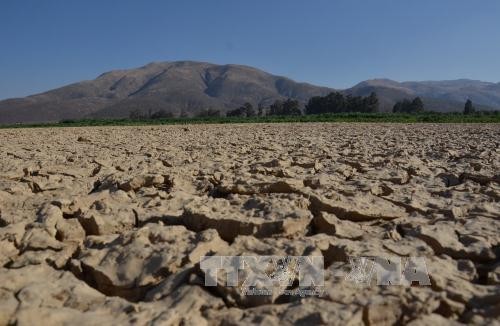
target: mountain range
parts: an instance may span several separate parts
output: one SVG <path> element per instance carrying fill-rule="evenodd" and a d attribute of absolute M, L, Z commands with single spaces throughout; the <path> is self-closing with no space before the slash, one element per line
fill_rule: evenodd
<path fill-rule="evenodd" d="M 178 62 L 155 62 L 136 69 L 116 70 L 105 73 L 93 80 L 80 82 L 31 96 L 0 101 L 0 124 L 50 122 L 68 119 L 97 118 L 119 118 L 128 117 L 131 111 L 154 112 L 162 109 L 178 115 L 182 113 L 192 115 L 209 108 L 220 109 L 224 111 L 235 108 L 246 102 L 267 106 L 278 99 L 294 98 L 304 104 L 313 96 L 323 96 L 336 89 L 297 82 L 285 77 L 276 76 L 255 68 L 239 65 L 219 65 L 201 62 L 180 61 Z M 466 99 L 471 99 L 479 109 L 500 109 L 500 83 L 493 83 L 464 79 L 448 81 L 400 82 L 385 79 L 375 79 L 362 82 L 351 88 L 343 90 L 336 90 L 348 94 L 365 96 L 375 91 L 380 99 L 380 111 L 390 111 L 395 103 L 401 99 L 419 96 L 423 99 L 426 109 L 443 112 L 452 111 L 462 111 Z"/>

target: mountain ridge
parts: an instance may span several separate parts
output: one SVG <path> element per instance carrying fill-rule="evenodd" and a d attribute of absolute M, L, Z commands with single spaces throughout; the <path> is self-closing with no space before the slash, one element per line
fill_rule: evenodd
<path fill-rule="evenodd" d="M 8 99 L 0 101 L 0 123 L 54 122 L 65 119 L 98 118 L 119 118 L 128 117 L 131 112 L 138 109 L 144 112 L 157 111 L 161 109 L 177 114 L 185 113 L 193 115 L 208 108 L 220 109 L 226 111 L 239 106 L 246 102 L 267 106 L 279 99 L 294 98 L 304 105 L 311 96 L 323 96 L 336 89 L 303 82 L 297 82 L 284 76 L 274 75 L 250 66 L 235 64 L 218 65 L 206 62 L 190 61 L 176 61 L 172 62 L 152 62 L 137 68 L 112 70 L 102 73 L 94 79 L 74 83 L 41 93 L 21 98 Z M 390 111 L 395 102 L 405 98 L 421 96 L 428 109 L 444 111 L 461 110 L 466 99 L 471 98 L 473 102 L 482 108 L 500 108 L 500 84 L 464 79 L 445 81 L 399 82 L 388 79 L 380 78 L 363 81 L 350 88 L 338 91 L 348 94 L 363 96 L 375 91 L 379 97 L 382 111 Z"/>

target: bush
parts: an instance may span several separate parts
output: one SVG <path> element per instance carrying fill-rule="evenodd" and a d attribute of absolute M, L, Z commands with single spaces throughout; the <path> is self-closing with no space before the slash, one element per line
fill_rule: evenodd
<path fill-rule="evenodd" d="M 159 110 L 151 115 L 151 119 L 162 119 L 173 118 L 174 116 L 175 115 L 171 112 L 168 112 L 164 110 Z"/>

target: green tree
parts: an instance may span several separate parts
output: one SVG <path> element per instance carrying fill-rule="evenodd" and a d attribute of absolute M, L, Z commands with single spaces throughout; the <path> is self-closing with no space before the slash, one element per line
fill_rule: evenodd
<path fill-rule="evenodd" d="M 325 96 L 317 96 L 310 98 L 306 105 L 305 110 L 306 114 L 314 114 L 333 113 L 337 113 L 345 111 L 347 106 L 346 101 L 343 94 L 339 92 L 332 92 Z"/>
<path fill-rule="evenodd" d="M 282 115 L 301 115 L 302 113 L 299 107 L 300 105 L 298 101 L 293 99 L 288 98 L 284 103 L 283 101 Z"/>
<path fill-rule="evenodd" d="M 351 112 L 377 112 L 379 107 L 379 101 L 376 93 L 372 92 L 369 96 L 365 97 L 349 94 L 345 95 L 339 92 L 333 92 L 323 97 L 319 96 L 311 97 L 305 107 L 305 114 L 312 114 L 334 113 Z"/>
<path fill-rule="evenodd" d="M 269 115 L 282 115 L 283 113 L 283 101 L 279 100 L 277 100 L 270 106 L 269 111 Z"/>
<path fill-rule="evenodd" d="M 340 112 L 363 112 L 364 110 L 364 101 L 362 97 L 358 96 L 347 95 L 346 98 L 346 106 L 342 108 Z"/>
<path fill-rule="evenodd" d="M 252 105 L 252 104 L 247 102 L 242 106 L 236 109 L 228 111 L 226 115 L 230 117 L 253 117 L 257 114 L 256 113 Z"/>
<path fill-rule="evenodd" d="M 306 114 L 318 114 L 325 113 L 327 112 L 327 108 L 325 98 L 320 96 L 313 96 L 315 97 L 311 97 L 306 105 L 305 110 Z"/>
<path fill-rule="evenodd" d="M 468 115 L 473 114 L 475 111 L 475 109 L 473 105 L 471 100 L 469 99 L 468 99 L 465 104 L 463 114 Z"/>
<path fill-rule="evenodd" d="M 325 106 L 326 104 L 325 112 L 326 112 L 338 113 L 348 111 L 350 94 L 346 98 L 342 93 L 338 92 L 332 92 L 326 96 L 326 101 Z"/>
<path fill-rule="evenodd" d="M 243 111 L 247 117 L 253 117 L 257 114 L 256 113 L 251 103 L 246 102 L 242 107 Z"/>
<path fill-rule="evenodd" d="M 364 98 L 363 103 L 364 101 L 363 105 L 364 109 L 363 112 L 370 112 L 368 113 L 378 112 L 379 106 L 379 101 L 377 96 L 375 92 L 372 92 L 369 97 Z"/>
<path fill-rule="evenodd" d="M 417 97 L 412 101 L 411 106 L 410 113 L 420 113 L 424 112 L 424 104 L 420 97 Z"/>
<path fill-rule="evenodd" d="M 409 99 L 405 99 L 401 101 L 395 104 L 395 113 L 411 113 L 411 107 L 412 103 Z"/>
<path fill-rule="evenodd" d="M 403 99 L 403 100 L 396 103 L 393 108 L 393 113 L 408 113 L 412 114 L 416 113 L 420 113 L 424 112 L 424 105 L 422 101 L 419 97 L 417 97 L 411 101 L 408 99 Z"/>

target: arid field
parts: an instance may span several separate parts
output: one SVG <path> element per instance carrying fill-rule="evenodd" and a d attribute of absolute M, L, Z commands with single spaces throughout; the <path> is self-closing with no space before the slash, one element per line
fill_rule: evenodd
<path fill-rule="evenodd" d="M 409 323 L 413 325 L 500 324 L 500 124 L 300 124 L 187 125 L 183 126 L 11 129 L 0 130 L 0 325 L 41 325 L 180 324 L 189 325 L 280 324 L 387 325 Z M 284 293 L 285 288 L 274 288 L 273 294 L 245 295 L 241 286 L 230 286 L 221 271 L 215 279 L 215 286 L 205 285 L 206 270 L 200 267 L 201 256 L 294 256 L 323 257 L 325 270 L 320 296 Z M 375 276 L 369 285 L 353 281 L 350 258 L 422 257 L 430 284 L 380 285 Z M 271 264 L 265 268 L 270 278 L 280 270 Z M 289 289 L 297 289 L 298 279 L 293 279 Z M 249 273 L 242 269 L 240 281 Z"/>

